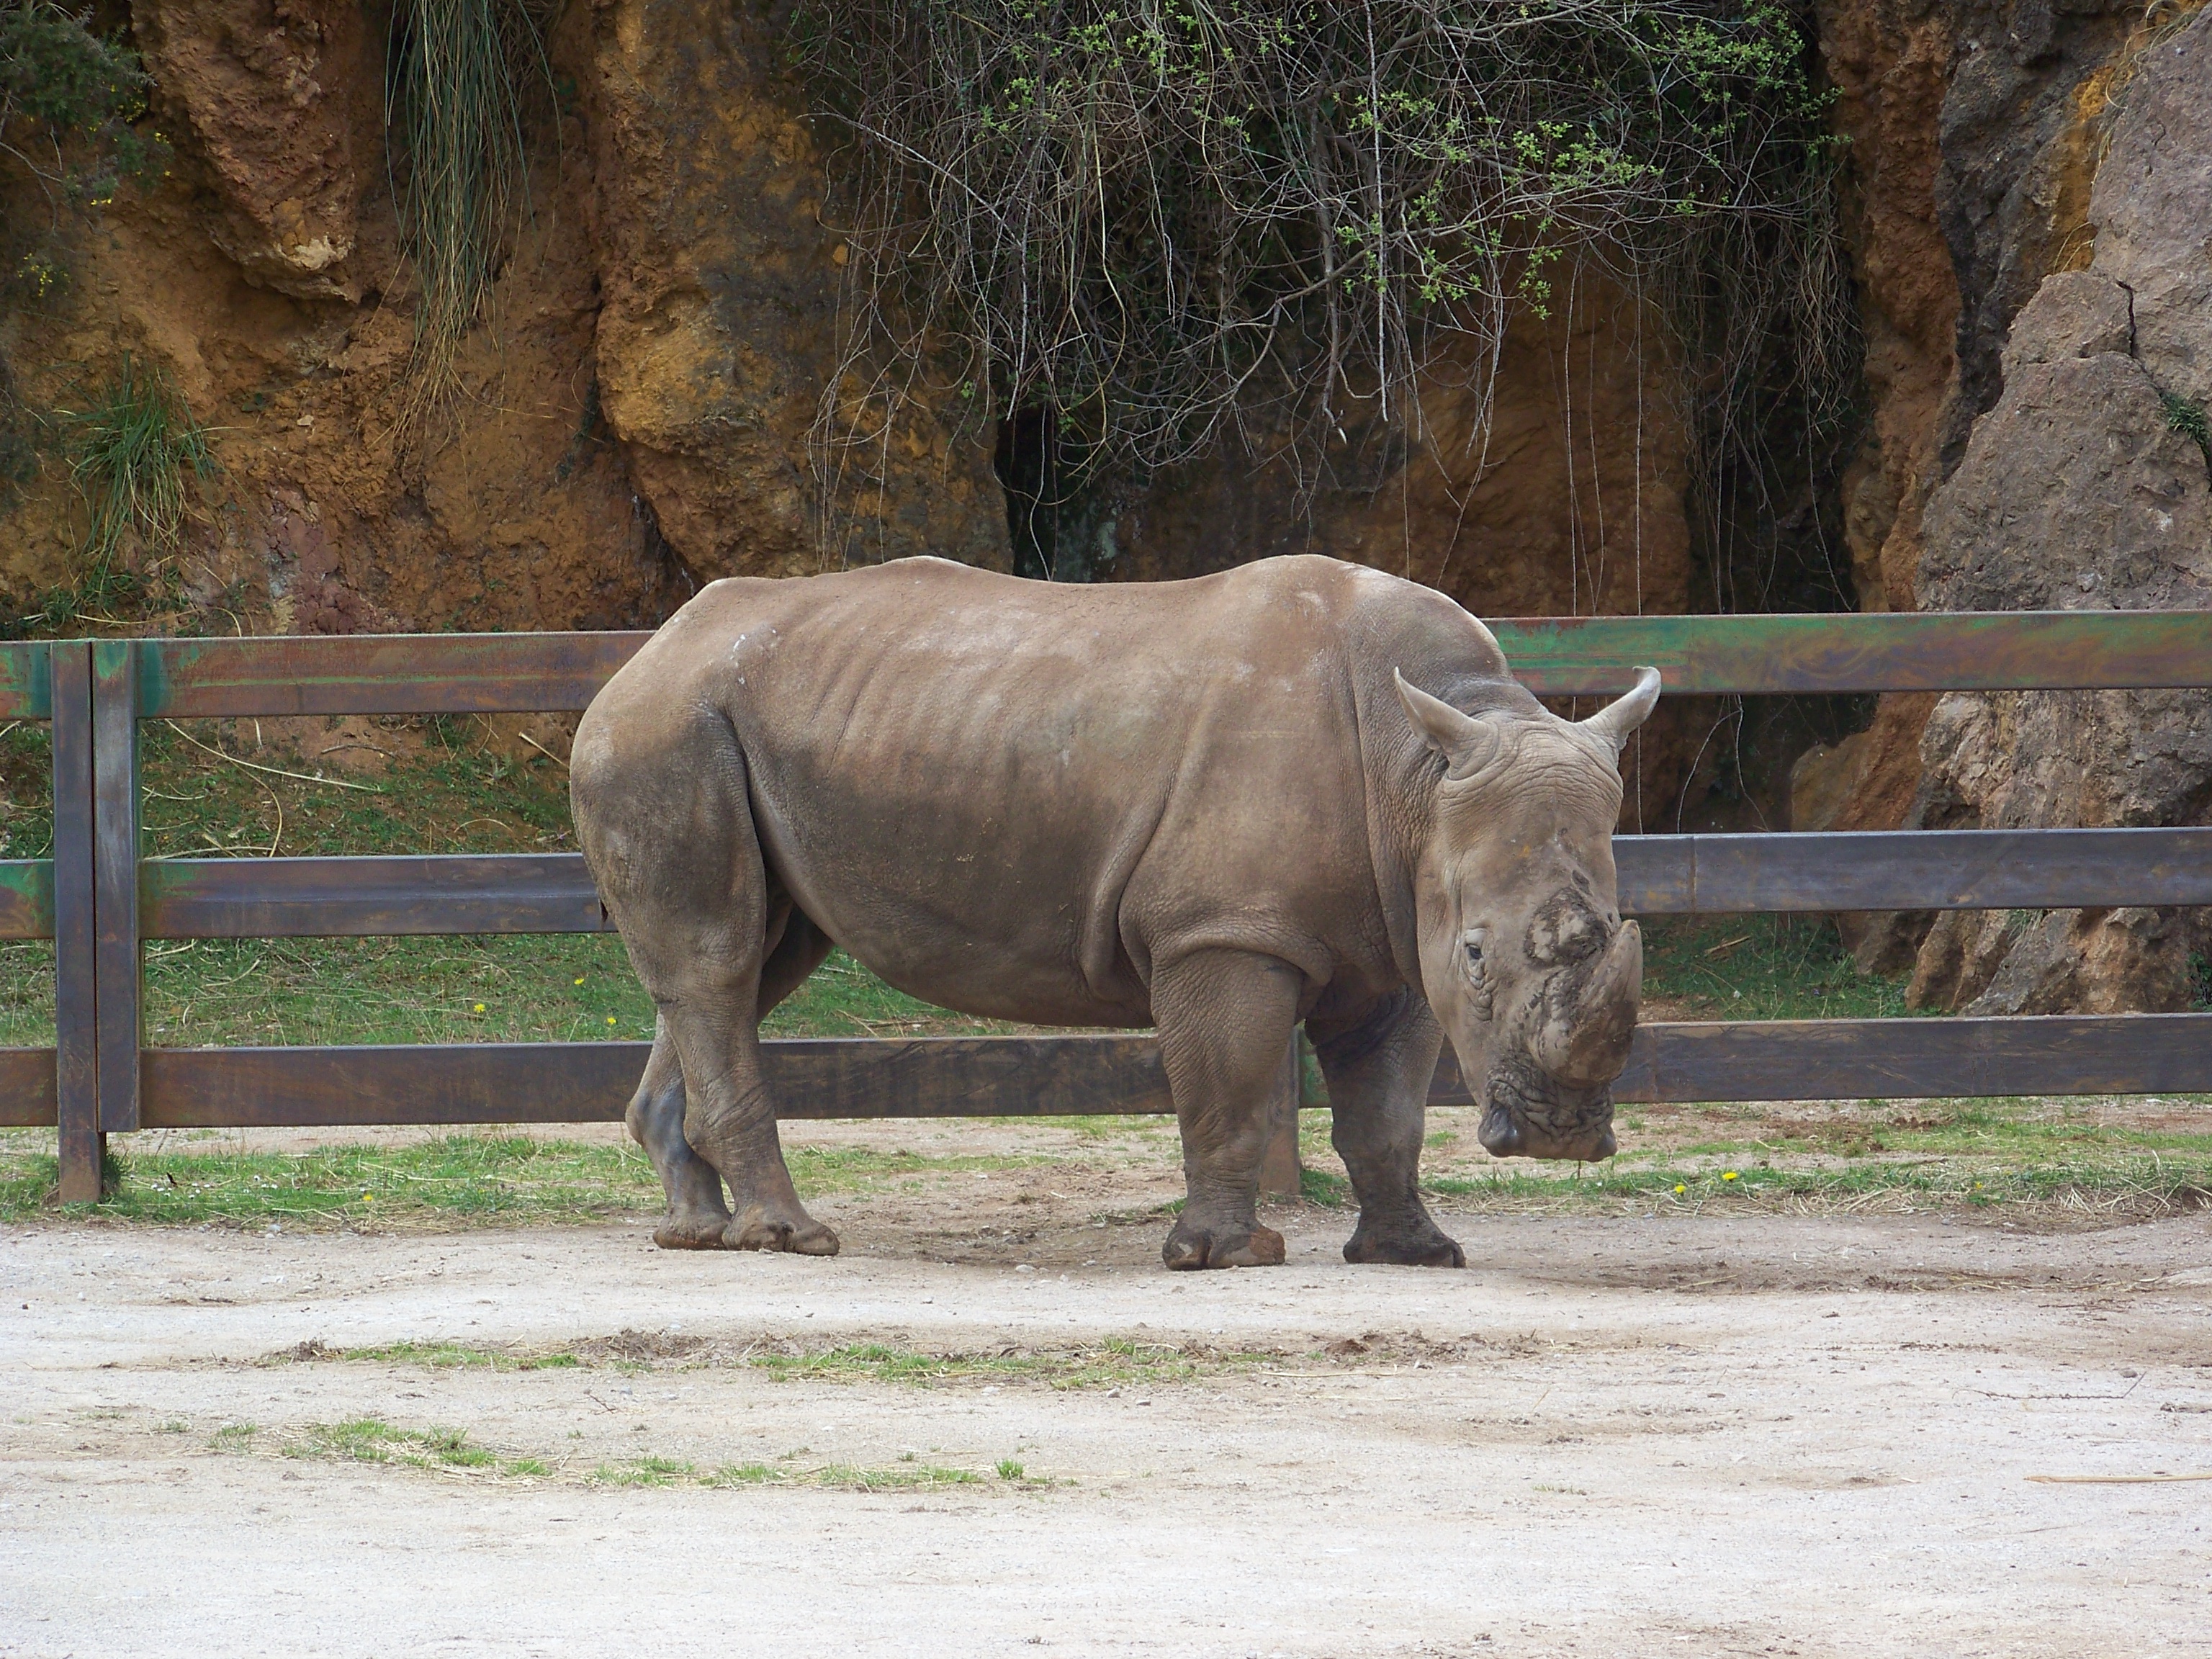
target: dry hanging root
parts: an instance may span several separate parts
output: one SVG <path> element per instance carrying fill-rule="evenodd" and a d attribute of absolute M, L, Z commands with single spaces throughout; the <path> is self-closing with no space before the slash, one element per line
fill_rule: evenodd
<path fill-rule="evenodd" d="M 1701 397 L 1747 400 L 1786 335 L 1785 368 L 1826 385 L 1846 373 L 1849 314 L 1832 210 L 1837 145 L 1808 76 L 1809 30 L 1795 12 L 1767 0 L 1551 0 L 1473 5 L 1425 0 L 1291 4 L 1024 0 L 801 0 L 796 40 L 832 139 L 843 133 L 825 219 L 850 234 L 848 383 L 893 399 L 916 376 L 939 375 L 980 421 L 1042 407 L 1088 467 L 1139 475 L 1203 452 L 1226 424 L 1283 434 L 1309 479 L 1356 418 L 1407 422 L 1407 394 L 1448 358 L 1481 403 L 1512 306 L 1546 311 L 1568 262 L 1605 267 L 1673 319 Z M 831 394 L 817 437 L 859 444 L 888 411 Z"/>

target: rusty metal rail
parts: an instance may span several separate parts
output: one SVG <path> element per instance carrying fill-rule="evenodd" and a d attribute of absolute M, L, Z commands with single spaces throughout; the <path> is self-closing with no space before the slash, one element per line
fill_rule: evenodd
<path fill-rule="evenodd" d="M 142 942 L 149 938 L 589 932 L 607 925 L 581 859 L 572 855 L 143 860 L 137 724 L 143 719 L 364 713 L 470 713 L 578 710 L 649 635 L 612 633 L 210 641 L 136 640 L 0 645 L 0 717 L 53 723 L 54 857 L 0 862 L 0 938 L 57 941 L 57 1048 L 0 1051 L 0 1125 L 56 1127 L 65 1200 L 95 1198 L 103 1135 L 152 1127 L 594 1121 L 618 1117 L 643 1062 L 642 1043 L 397 1045 L 385 1048 L 148 1048 L 141 1036 Z M 1516 673 L 1544 696 L 1599 695 L 1625 689 L 1636 664 L 1657 663 L 1670 695 L 2212 686 L 2212 613 L 2077 613 L 1537 619 L 1495 625 Z M 1623 908 L 1643 915 L 2212 903 L 2212 828 L 1619 837 Z M 1619 1097 L 1656 1101 L 2212 1091 L 2212 1015 L 1656 1024 L 1640 1029 Z M 765 1048 L 781 1114 L 794 1118 L 1169 1112 L 1158 1048 L 1144 1036 L 1105 1036 L 771 1042 Z M 1468 1098 L 1448 1054 L 1431 1093 L 1439 1104 Z"/>

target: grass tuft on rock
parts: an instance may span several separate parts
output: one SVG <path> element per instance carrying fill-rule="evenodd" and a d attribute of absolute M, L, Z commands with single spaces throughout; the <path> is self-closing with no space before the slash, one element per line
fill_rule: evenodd
<path fill-rule="evenodd" d="M 216 471 L 207 432 L 193 417 L 185 398 L 165 367 L 141 362 L 127 351 L 113 377 L 94 393 L 85 410 L 64 412 L 71 482 L 84 502 L 88 518 L 80 568 L 72 582 L 47 592 L 32 615 L 15 621 L 57 631 L 87 622 L 100 623 L 127 619 L 120 614 L 143 609 L 175 578 L 167 562 L 177 546 L 190 506 L 191 484 Z"/>
<path fill-rule="evenodd" d="M 525 76 L 544 70 L 541 21 L 522 0 L 415 0 L 397 18 L 392 34 L 392 130 L 404 251 L 415 264 L 418 289 L 415 369 L 422 398 L 434 404 L 454 390 L 459 344 L 490 307 L 500 262 L 513 231 L 528 211 L 522 91 Z"/>

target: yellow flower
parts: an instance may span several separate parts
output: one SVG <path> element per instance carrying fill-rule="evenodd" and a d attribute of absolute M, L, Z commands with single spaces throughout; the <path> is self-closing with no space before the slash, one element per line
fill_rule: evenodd
<path fill-rule="evenodd" d="M 578 975 L 574 981 L 574 985 L 579 986 L 582 986 L 586 981 L 586 976 L 582 975 Z"/>
<path fill-rule="evenodd" d="M 373 1201 L 374 1196 L 373 1193 L 365 1190 L 362 1195 L 362 1201 L 369 1202 Z"/>
<path fill-rule="evenodd" d="M 1672 1191 L 1677 1195 L 1686 1193 L 1686 1186 L 1681 1183 L 1676 1183 Z"/>
<path fill-rule="evenodd" d="M 479 1013 L 486 1012 L 486 1005 L 481 1002 L 473 1004 L 473 1012 Z"/>
<path fill-rule="evenodd" d="M 1731 1170 L 1724 1172 L 1722 1178 L 1725 1181 L 1732 1182 L 1740 1178 L 1739 1172 Z"/>
<path fill-rule="evenodd" d="M 616 1017 L 609 1015 L 606 1018 L 606 1024 L 611 1026 L 617 1024 Z"/>

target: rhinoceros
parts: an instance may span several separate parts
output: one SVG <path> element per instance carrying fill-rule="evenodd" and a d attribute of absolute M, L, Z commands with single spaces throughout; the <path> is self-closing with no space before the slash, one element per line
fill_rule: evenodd
<path fill-rule="evenodd" d="M 1416 1190 L 1426 1095 L 1446 1033 L 1485 1110 L 1479 1138 L 1493 1154 L 1598 1160 L 1614 1151 L 1610 1086 L 1625 1063 L 1641 991 L 1641 936 L 1619 913 L 1611 839 L 1622 798 L 1619 752 L 1659 696 L 1659 674 L 1579 723 L 1554 716 L 1513 680 L 1492 634 L 1455 603 L 1416 583 L 1325 557 L 1292 556 L 1182 582 L 1079 586 L 1030 581 L 927 557 L 796 580 L 720 580 L 696 594 L 606 685 L 580 720 L 571 757 L 574 820 L 600 894 L 659 1013 L 655 1044 L 626 1119 L 667 1190 L 659 1245 L 835 1254 L 838 1237 L 803 1208 L 784 1163 L 757 1027 L 837 945 L 903 992 L 969 1015 L 1060 1026 L 1156 1029 L 1182 1139 L 1188 1196 L 1162 1252 L 1176 1269 L 1279 1264 L 1285 1243 L 1255 1208 L 1269 1105 L 1297 1021 L 1316 1048 L 1358 1211 L 1349 1261 L 1464 1265 Z"/>

